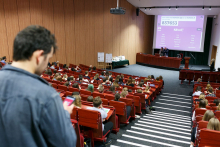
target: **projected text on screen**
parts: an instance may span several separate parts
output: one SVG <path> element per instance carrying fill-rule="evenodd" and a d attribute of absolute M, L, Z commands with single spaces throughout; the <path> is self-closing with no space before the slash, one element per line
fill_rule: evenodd
<path fill-rule="evenodd" d="M 158 15 L 156 35 L 156 48 L 166 47 L 170 49 L 180 50 L 193 51 L 200 51 L 201 49 L 203 31 L 204 17 L 204 15 L 194 16 L 164 16 Z"/>

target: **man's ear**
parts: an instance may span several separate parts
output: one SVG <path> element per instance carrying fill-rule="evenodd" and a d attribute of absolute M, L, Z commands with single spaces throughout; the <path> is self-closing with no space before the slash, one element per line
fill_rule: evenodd
<path fill-rule="evenodd" d="M 36 50 L 33 55 L 34 55 L 34 56 L 36 59 L 36 64 L 38 65 L 40 61 L 40 59 L 43 55 L 44 51 L 42 50 Z"/>

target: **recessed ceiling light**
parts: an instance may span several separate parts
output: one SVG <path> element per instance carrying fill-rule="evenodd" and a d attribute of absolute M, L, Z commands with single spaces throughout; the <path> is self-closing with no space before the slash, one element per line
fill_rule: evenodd
<path fill-rule="evenodd" d="M 204 9 L 204 5 L 202 9 L 203 11 Z"/>
<path fill-rule="evenodd" d="M 211 6 L 210 5 L 209 10 L 211 10 Z"/>

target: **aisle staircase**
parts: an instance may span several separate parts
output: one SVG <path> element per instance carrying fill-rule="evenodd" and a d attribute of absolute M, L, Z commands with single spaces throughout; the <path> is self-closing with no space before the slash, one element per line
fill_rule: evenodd
<path fill-rule="evenodd" d="M 190 130 L 191 132 L 191 96 L 182 95 L 167 93 L 163 93 L 159 96 L 158 96 L 153 105 L 157 111 L 153 111 L 153 114 L 143 114 L 141 118 L 128 130 L 124 133 L 120 139 L 117 139 L 117 142 L 110 146 L 115 147 L 145 147 L 151 146 L 154 147 L 160 147 L 167 146 L 171 147 L 176 146 L 189 147 L 190 145 L 191 135 Z"/>

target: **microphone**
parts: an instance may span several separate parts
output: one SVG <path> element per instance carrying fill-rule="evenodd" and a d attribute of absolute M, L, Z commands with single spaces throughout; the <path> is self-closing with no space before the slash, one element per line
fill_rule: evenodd
<path fill-rule="evenodd" d="M 190 53 L 194 60 L 196 60 L 194 56 Z"/>

